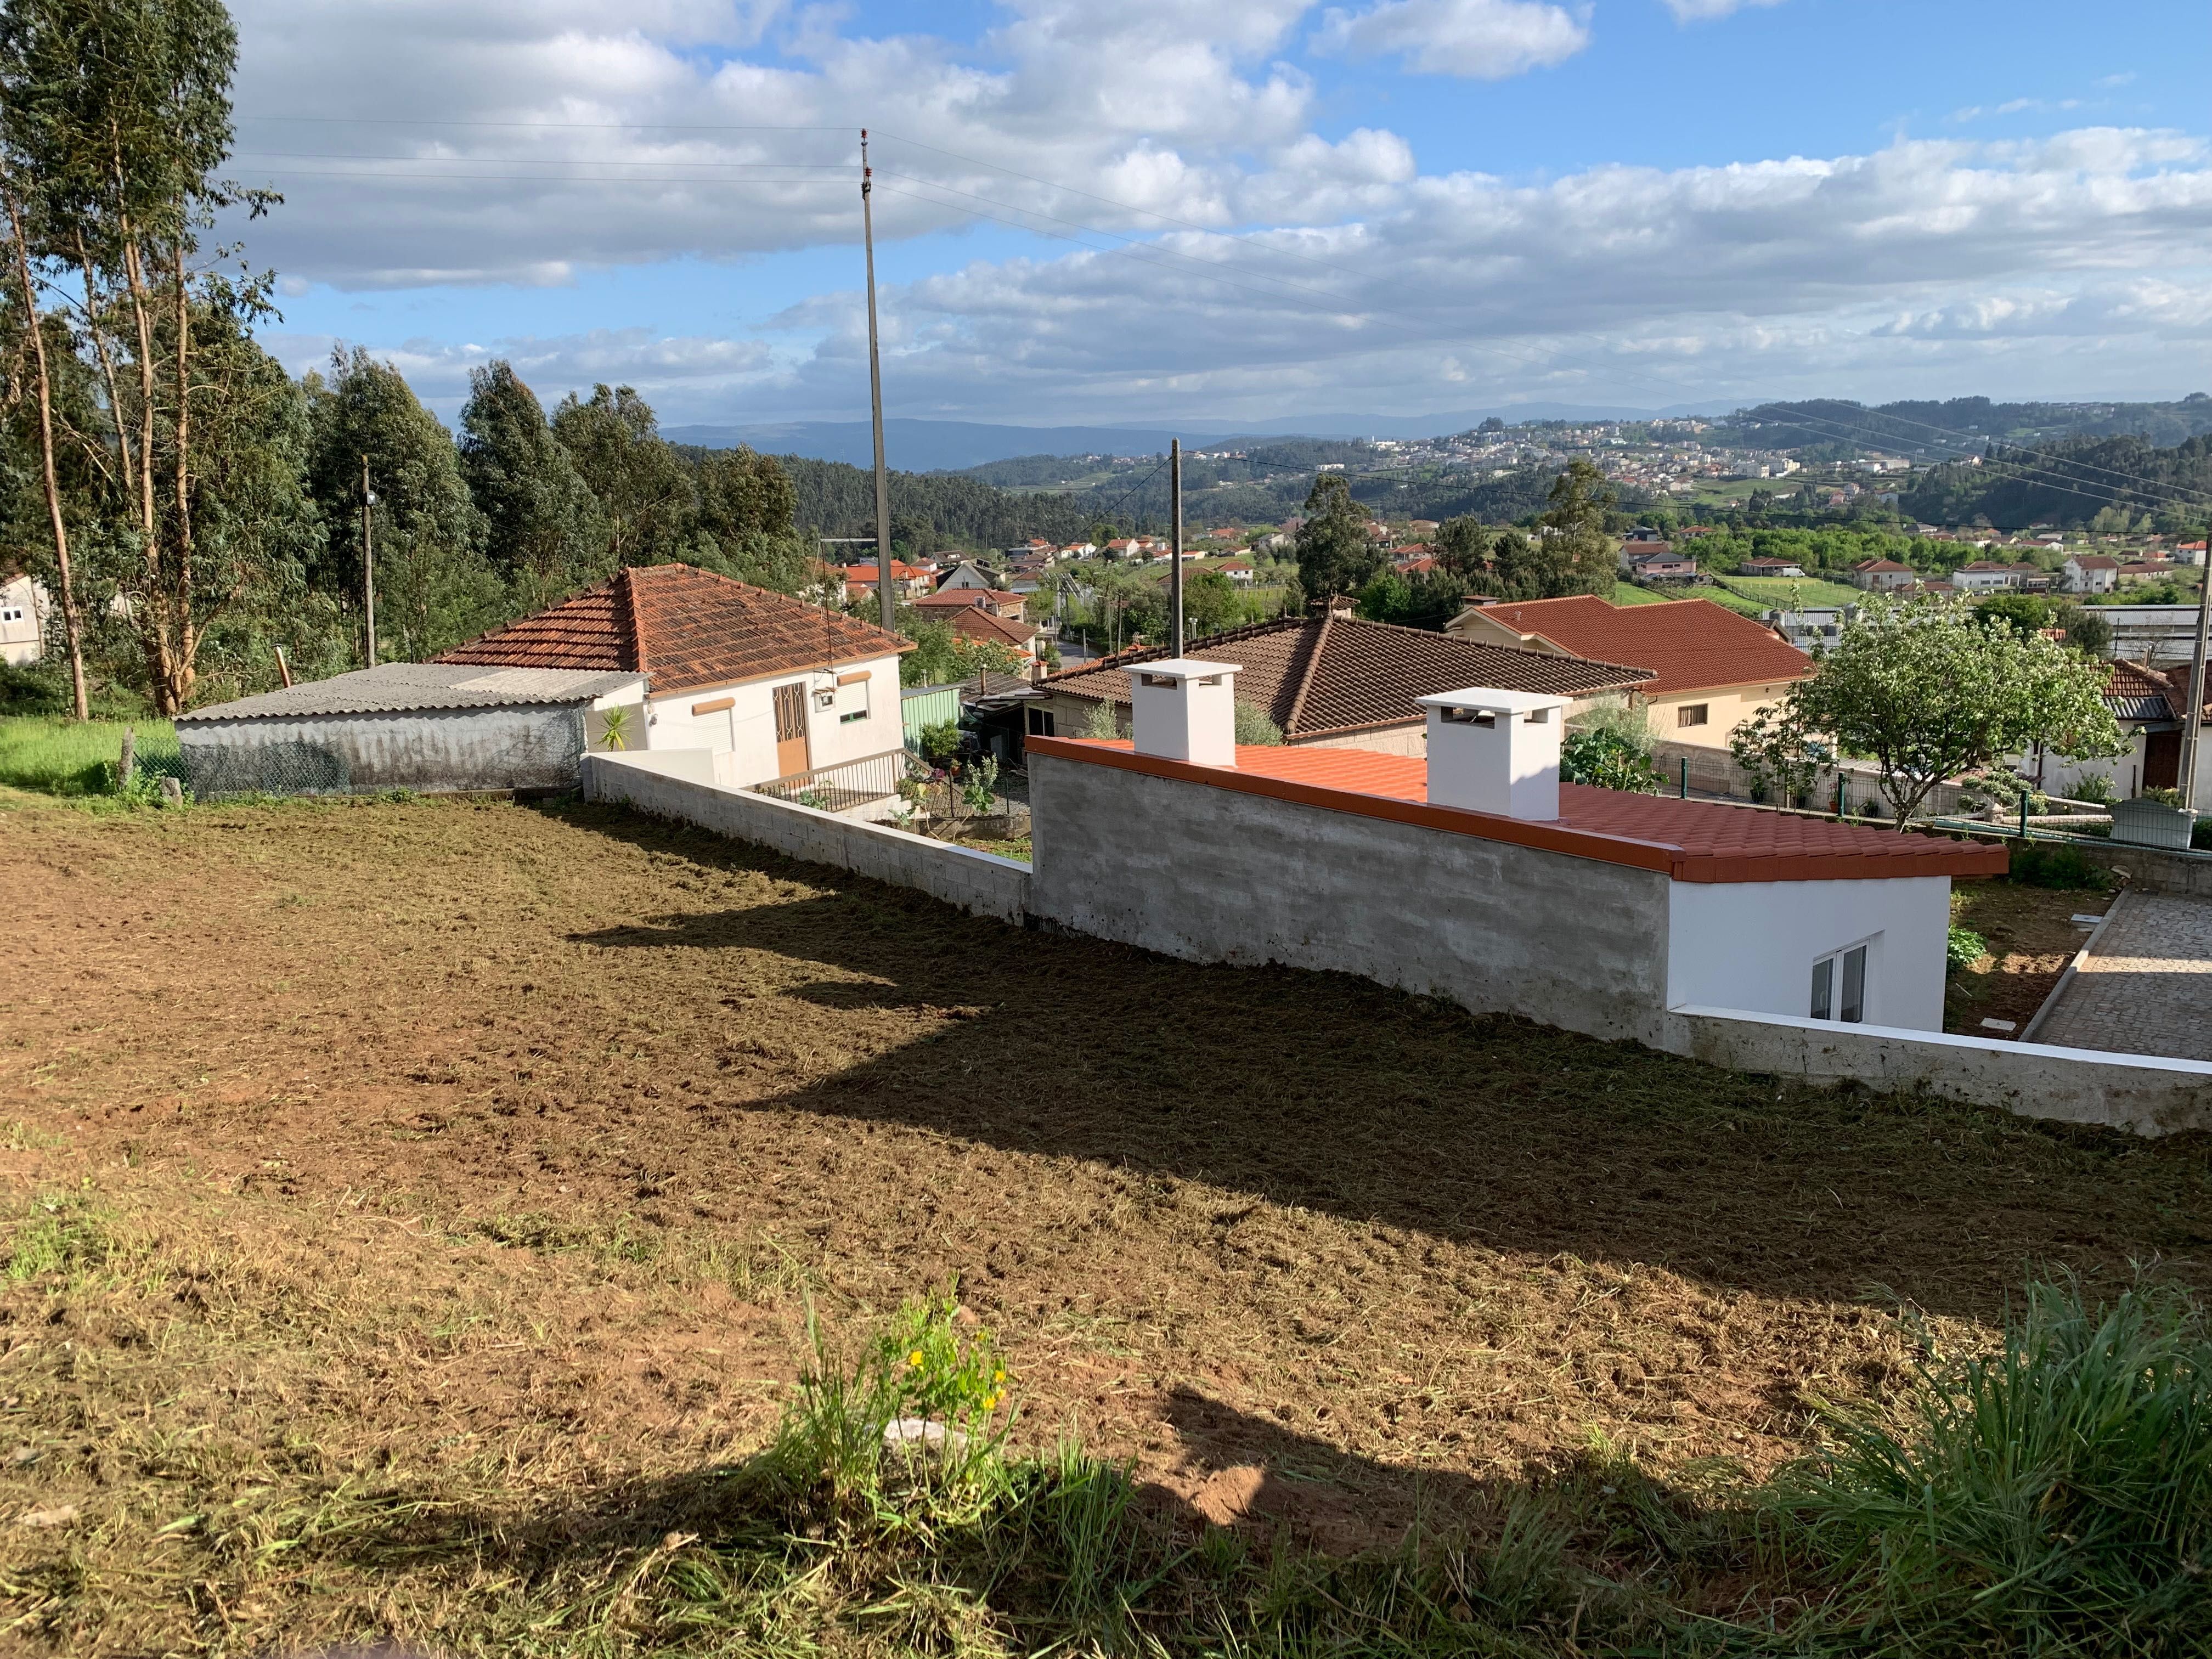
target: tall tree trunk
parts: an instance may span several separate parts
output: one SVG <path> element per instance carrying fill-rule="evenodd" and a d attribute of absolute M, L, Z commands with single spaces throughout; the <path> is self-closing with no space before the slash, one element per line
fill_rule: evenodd
<path fill-rule="evenodd" d="M 173 247 L 173 270 L 176 304 L 174 449 L 176 641 L 167 714 L 181 712 L 194 683 L 197 647 L 192 611 L 192 579 L 193 550 L 190 493 L 190 301 L 185 245 L 180 236 Z"/>
<path fill-rule="evenodd" d="M 137 229 L 125 215 L 122 221 L 124 263 L 137 339 L 137 366 L 139 386 L 140 465 L 137 503 L 144 584 L 133 613 L 148 668 L 149 684 L 162 714 L 173 712 L 161 705 L 171 678 L 171 633 L 163 584 L 154 464 L 156 416 L 155 357 L 150 304 Z"/>
<path fill-rule="evenodd" d="M 73 718 L 82 721 L 89 718 L 84 671 L 81 622 L 76 604 L 68 535 L 56 465 L 49 364 L 19 206 L 11 184 L 5 190 L 6 208 L 13 235 L 25 310 L 26 325 L 33 344 L 40 416 L 42 479 L 56 554 L 59 589 L 71 676 Z"/>

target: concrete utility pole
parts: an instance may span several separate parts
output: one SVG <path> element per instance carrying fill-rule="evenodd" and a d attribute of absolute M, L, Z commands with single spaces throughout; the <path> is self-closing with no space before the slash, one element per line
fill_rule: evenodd
<path fill-rule="evenodd" d="M 1174 655 L 1179 659 L 1182 654 L 1185 635 L 1182 559 L 1183 547 L 1183 519 L 1182 501 L 1182 466 L 1179 439 L 1171 439 L 1170 460 L 1171 571 L 1170 575 L 1170 600 Z"/>
<path fill-rule="evenodd" d="M 2184 723 L 2179 786 L 2183 807 L 2195 807 L 2197 771 L 2202 740 L 2203 713 L 2205 698 L 2204 678 L 2209 635 L 2212 635 L 2212 525 L 2208 525 L 2206 534 L 2207 549 L 2204 563 L 2200 566 L 2200 597 L 2186 716 Z"/>
<path fill-rule="evenodd" d="M 366 664 L 370 669 L 377 665 L 378 658 L 373 556 L 372 510 L 375 499 L 370 488 L 368 461 L 365 453 L 362 459 L 362 531 L 364 568 L 363 572 L 366 629 Z"/>
<path fill-rule="evenodd" d="M 872 173 L 867 157 L 867 131 L 860 130 L 861 181 L 866 257 L 869 362 L 871 381 L 880 624 L 887 630 L 896 631 L 896 610 L 889 513 L 879 355 L 875 270 L 872 250 Z"/>

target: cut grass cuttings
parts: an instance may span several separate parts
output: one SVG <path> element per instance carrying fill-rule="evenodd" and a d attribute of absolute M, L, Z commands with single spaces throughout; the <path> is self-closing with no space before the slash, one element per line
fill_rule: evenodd
<path fill-rule="evenodd" d="M 0 785 L 68 797 L 106 794 L 115 789 L 114 772 L 126 723 L 97 720 L 80 722 L 53 716 L 0 717 Z M 135 727 L 137 752 L 148 758 L 174 756 L 179 750 L 174 728 L 167 720 L 149 720 L 127 723 Z"/>

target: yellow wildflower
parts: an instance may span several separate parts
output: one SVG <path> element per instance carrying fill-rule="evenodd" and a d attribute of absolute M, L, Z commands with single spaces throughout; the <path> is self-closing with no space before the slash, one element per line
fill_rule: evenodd
<path fill-rule="evenodd" d="M 919 1368 L 924 1364 L 924 1357 L 921 1350 L 917 1349 L 912 1352 L 909 1356 L 909 1364 L 911 1367 Z"/>

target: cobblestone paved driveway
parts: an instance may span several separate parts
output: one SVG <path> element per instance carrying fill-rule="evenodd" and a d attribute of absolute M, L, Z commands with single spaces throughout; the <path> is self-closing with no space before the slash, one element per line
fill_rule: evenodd
<path fill-rule="evenodd" d="M 2129 893 L 2037 1033 L 2037 1043 L 2212 1061 L 2212 900 Z"/>

